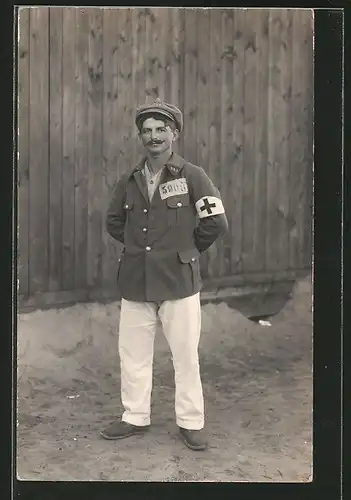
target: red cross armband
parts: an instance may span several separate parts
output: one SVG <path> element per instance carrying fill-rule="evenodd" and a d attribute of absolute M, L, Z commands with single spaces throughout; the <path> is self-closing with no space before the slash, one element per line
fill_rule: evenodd
<path fill-rule="evenodd" d="M 195 203 L 195 207 L 198 215 L 200 219 L 207 217 L 210 217 L 215 215 L 224 214 L 225 212 L 223 204 L 220 198 L 213 196 L 203 196 Z"/>

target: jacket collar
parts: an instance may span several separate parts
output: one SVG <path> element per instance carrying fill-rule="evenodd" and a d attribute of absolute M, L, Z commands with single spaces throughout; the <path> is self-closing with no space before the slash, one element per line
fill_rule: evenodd
<path fill-rule="evenodd" d="M 173 176 L 177 176 L 183 168 L 186 163 L 186 161 L 179 155 L 173 152 L 170 158 L 166 164 L 165 165 L 168 170 Z M 143 171 L 145 164 L 146 160 L 145 156 L 137 165 L 132 171 L 132 175 L 139 171 Z"/>

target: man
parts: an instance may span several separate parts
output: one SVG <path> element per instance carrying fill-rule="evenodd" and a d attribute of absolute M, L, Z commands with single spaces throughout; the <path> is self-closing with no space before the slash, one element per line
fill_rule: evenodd
<path fill-rule="evenodd" d="M 200 268 L 199 257 L 216 239 L 227 231 L 228 223 L 219 193 L 203 169 L 188 162 L 172 151 L 172 145 L 178 138 L 183 126 L 182 112 L 175 106 L 157 99 L 153 104 L 141 106 L 136 113 L 136 124 L 147 155 L 132 171 L 123 175 L 116 185 L 107 215 L 106 227 L 110 235 L 124 245 L 118 271 L 118 283 L 121 293 L 121 312 L 119 330 L 119 352 L 121 367 L 121 398 L 125 410 L 121 420 L 113 423 L 100 434 L 107 439 L 118 439 L 147 431 L 150 426 L 150 404 L 152 384 L 153 347 L 158 314 L 171 351 L 175 373 L 175 413 L 181 436 L 188 447 L 194 450 L 205 450 L 207 442 L 203 434 L 204 420 L 204 406 L 198 356 L 201 322 L 200 299 Z"/>

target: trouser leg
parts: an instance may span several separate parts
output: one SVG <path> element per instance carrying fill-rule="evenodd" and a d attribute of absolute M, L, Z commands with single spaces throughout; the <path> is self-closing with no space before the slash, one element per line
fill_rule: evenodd
<path fill-rule="evenodd" d="M 141 426 L 150 424 L 151 397 L 152 385 L 152 371 L 154 347 L 154 340 L 156 332 L 157 314 L 157 309 L 156 304 L 144 302 L 135 302 L 122 299 L 121 304 L 121 311 L 119 333 L 119 351 L 121 371 L 121 399 L 125 410 L 122 416 L 122 420 L 131 424 Z"/>
<path fill-rule="evenodd" d="M 198 352 L 198 347 L 200 338 L 201 324 L 201 318 L 200 297 L 198 293 L 192 296 L 177 300 L 172 300 L 163 302 L 160 307 L 159 314 L 163 327 L 163 331 L 171 349 L 175 374 L 175 384 L 176 388 L 175 399 L 175 408 L 177 425 L 187 429 L 198 430 L 203 428 L 204 424 L 204 406 L 202 386 L 200 375 Z"/>

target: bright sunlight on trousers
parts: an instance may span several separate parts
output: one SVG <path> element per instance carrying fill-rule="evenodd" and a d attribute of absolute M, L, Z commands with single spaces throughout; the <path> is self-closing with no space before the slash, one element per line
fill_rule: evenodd
<path fill-rule="evenodd" d="M 139 426 L 150 425 L 150 420 L 153 358 L 157 319 L 157 313 L 162 323 L 163 331 L 170 347 L 175 374 L 175 412 L 177 425 L 184 428 L 194 430 L 202 429 L 204 425 L 204 404 L 198 357 L 198 347 L 200 338 L 201 320 L 200 297 L 199 293 L 182 299 L 165 301 L 160 303 L 148 302 L 135 302 L 122 299 L 119 333 L 119 351 L 121 366 L 121 399 L 125 410 L 122 417 L 123 421 Z"/>

